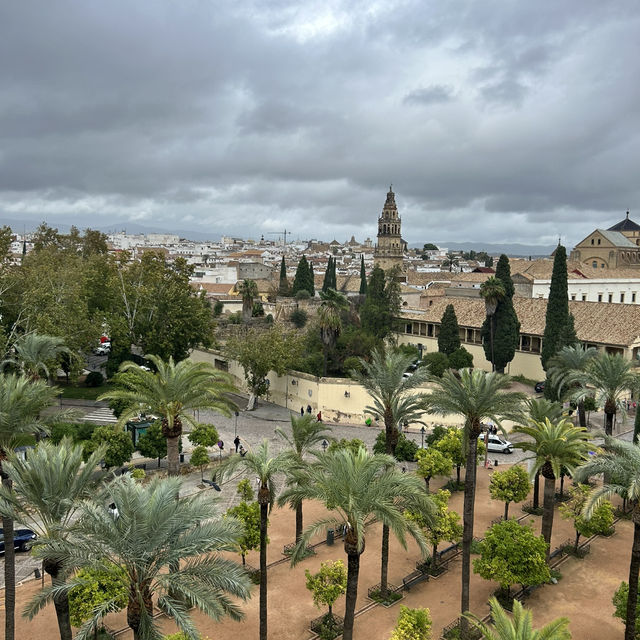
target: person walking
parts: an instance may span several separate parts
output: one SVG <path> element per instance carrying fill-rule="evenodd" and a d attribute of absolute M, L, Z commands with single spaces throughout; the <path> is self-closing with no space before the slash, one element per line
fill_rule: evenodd
<path fill-rule="evenodd" d="M 304 413 L 305 413 L 304 407 L 301 407 L 300 411 L 301 417 L 304 417 Z"/>
<path fill-rule="evenodd" d="M 240 446 L 240 439 L 238 435 L 237 434 L 233 442 L 235 446 L 235 451 L 237 454 Z"/>

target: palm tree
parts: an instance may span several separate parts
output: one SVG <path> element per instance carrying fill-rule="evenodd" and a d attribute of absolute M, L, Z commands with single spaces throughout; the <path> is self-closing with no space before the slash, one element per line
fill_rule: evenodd
<path fill-rule="evenodd" d="M 301 559 L 311 539 L 320 532 L 336 524 L 336 515 L 339 524 L 346 525 L 346 534 L 344 538 L 344 549 L 348 559 L 348 569 L 343 640 L 352 640 L 360 561 L 360 557 L 364 550 L 368 527 L 375 522 L 386 523 L 405 549 L 407 534 L 415 539 L 424 557 L 428 552 L 428 545 L 418 524 L 403 515 L 406 508 L 424 515 L 428 521 L 435 511 L 431 498 L 425 493 L 420 480 L 414 474 L 404 474 L 395 468 L 395 460 L 389 456 L 381 454 L 369 455 L 363 447 L 356 453 L 349 449 L 339 449 L 334 452 L 319 455 L 317 464 L 310 465 L 301 474 L 304 479 L 286 489 L 281 498 L 287 501 L 316 500 L 323 502 L 333 514 L 315 522 L 304 532 L 292 556 L 292 565 Z"/>
<path fill-rule="evenodd" d="M 501 300 L 505 297 L 505 290 L 501 280 L 491 275 L 480 287 L 480 296 L 484 299 L 486 315 L 490 322 L 490 345 L 491 351 L 492 371 L 495 371 L 494 358 L 494 337 L 495 327 L 494 318 L 498 303 Z"/>
<path fill-rule="evenodd" d="M 385 431 L 386 453 L 394 457 L 399 435 L 398 425 L 405 422 L 422 423 L 421 417 L 424 412 L 424 404 L 425 394 L 419 394 L 414 391 L 429 379 L 429 375 L 427 367 L 418 368 L 413 375 L 407 377 L 403 375 L 413 360 L 412 355 L 406 355 L 399 351 L 385 351 L 377 349 L 372 352 L 371 362 L 360 359 L 363 371 L 351 371 L 352 377 L 366 389 L 374 404 L 365 406 L 365 412 L 384 421 Z M 383 524 L 382 540 L 380 593 L 386 599 L 387 591 L 389 537 L 389 528 Z"/>
<path fill-rule="evenodd" d="M 622 407 L 623 396 L 630 390 L 637 388 L 640 384 L 640 376 L 632 371 L 632 363 L 621 355 L 602 352 L 593 357 L 584 371 L 576 371 L 567 375 L 564 382 L 568 387 L 575 384 L 580 386 L 571 396 L 576 401 L 580 401 L 595 391 L 595 398 L 598 405 L 602 406 L 606 417 L 605 426 L 605 435 L 612 435 L 614 419 L 618 408 Z"/>
<path fill-rule="evenodd" d="M 289 466 L 288 474 L 291 481 L 295 481 L 295 477 L 291 474 L 292 470 L 300 469 L 305 463 L 305 455 L 312 452 L 332 431 L 321 422 L 317 422 L 313 416 L 309 414 L 302 416 L 291 414 L 291 435 L 287 434 L 282 428 L 277 427 L 274 432 L 282 438 L 290 448 L 286 453 Z M 302 534 L 303 528 L 303 515 L 302 502 L 293 505 L 296 511 L 295 524 L 295 541 L 298 542 Z"/>
<path fill-rule="evenodd" d="M 585 348 L 581 345 L 574 345 L 572 346 L 566 346 L 549 361 L 548 365 L 549 367 L 548 376 L 552 385 L 559 390 L 560 394 L 568 386 L 566 382 L 568 377 L 577 372 L 582 372 L 586 371 L 592 358 L 597 357 L 597 349 L 591 347 Z M 584 405 L 584 398 L 580 398 L 577 404 L 579 422 L 579 426 L 586 428 L 586 419 Z"/>
<path fill-rule="evenodd" d="M 597 488 L 592 492 L 585 506 L 585 514 L 588 518 L 602 502 L 615 494 L 630 502 L 632 507 L 631 516 L 634 527 L 628 582 L 629 587 L 625 625 L 625 640 L 636 640 L 636 605 L 638 597 L 638 584 L 640 568 L 640 481 L 640 442 L 631 443 L 605 436 L 604 445 L 596 451 L 596 454 L 574 472 L 574 477 L 577 482 L 583 482 L 593 476 L 601 474 L 612 480 Z"/>
<path fill-rule="evenodd" d="M 258 288 L 256 282 L 250 279 L 245 279 L 238 288 L 238 290 L 242 298 L 243 304 L 242 314 L 244 323 L 249 322 L 253 312 L 253 305 L 254 299 L 258 297 Z"/>
<path fill-rule="evenodd" d="M 46 429 L 44 423 L 39 417 L 41 411 L 53 404 L 58 392 L 56 388 L 48 386 L 43 380 L 33 380 L 23 375 L 7 374 L 0 374 L 0 477 L 2 481 L 3 490 L 10 494 L 13 483 L 4 470 L 3 463 L 14 449 Z M 3 509 L 2 524 L 4 532 L 5 554 L 4 565 L 5 593 L 5 640 L 13 640 L 15 633 L 15 563 L 13 519 Z"/>
<path fill-rule="evenodd" d="M 525 610 L 519 601 L 514 600 L 512 618 L 508 615 L 496 598 L 492 597 L 489 601 L 493 628 L 471 613 L 466 617 L 481 631 L 484 640 L 571 640 L 571 635 L 568 629 L 569 620 L 565 617 L 556 619 L 538 630 L 533 629 L 532 615 L 529 610 Z"/>
<path fill-rule="evenodd" d="M 222 558 L 215 551 L 235 551 L 242 527 L 238 522 L 220 517 L 215 506 L 207 495 L 202 493 L 187 497 L 179 498 L 181 482 L 179 478 L 157 478 L 147 485 L 139 484 L 127 474 L 115 479 L 108 487 L 110 498 L 118 506 L 119 516 L 115 519 L 103 505 L 89 501 L 82 504 L 80 517 L 75 526 L 72 543 L 55 538 L 45 538 L 35 552 L 63 562 L 66 569 L 122 567 L 129 582 L 127 622 L 133 632 L 134 640 L 151 640 L 158 637 L 158 630 L 153 619 L 153 601 L 157 600 L 159 608 L 168 614 L 188 637 L 199 637 L 189 613 L 189 607 L 196 607 L 215 620 L 227 614 L 236 621 L 243 617 L 241 609 L 229 597 L 247 600 L 250 588 L 248 577 L 239 564 Z M 53 586 L 44 590 L 30 602 L 24 614 L 32 619 L 47 601 L 61 593 L 68 593 L 79 581 L 74 579 L 61 586 Z M 84 624 L 76 638 L 84 640 L 103 616 L 114 608 L 114 601 L 108 601 L 95 610 L 93 617 Z M 182 562 L 182 566 L 176 571 L 166 572 L 167 567 Z"/>
<path fill-rule="evenodd" d="M 534 453 L 533 460 L 532 474 L 540 471 L 545 480 L 541 531 L 547 546 L 546 554 L 548 563 L 549 559 L 554 512 L 556 479 L 564 472 L 572 475 L 575 469 L 586 458 L 589 447 L 589 439 L 585 428 L 575 426 L 565 418 L 553 423 L 547 417 L 543 422 L 532 422 L 528 425 L 519 425 L 514 427 L 514 431 L 528 436 L 533 440 L 514 444 L 517 448 Z"/>
<path fill-rule="evenodd" d="M 70 527 L 81 501 L 94 495 L 104 476 L 95 471 L 107 447 L 96 450 L 85 463 L 83 459 L 83 447 L 65 438 L 58 446 L 44 440 L 25 460 L 11 454 L 4 470 L 13 485 L 13 492 L 4 487 L 0 491 L 0 509 L 14 520 L 27 526 L 37 533 L 39 537 L 69 541 Z M 61 593 L 54 600 L 61 640 L 72 640 L 67 593 Z M 51 577 L 53 586 L 63 585 L 66 578 L 61 561 L 43 555 L 43 568 Z"/>
<path fill-rule="evenodd" d="M 64 345 L 64 339 L 56 336 L 42 335 L 35 333 L 29 333 L 18 338 L 14 345 L 15 357 L 4 360 L 1 364 L 3 371 L 8 366 L 13 365 L 24 375 L 34 379 L 39 379 L 41 372 L 46 379 L 50 379 L 50 373 L 47 365 L 54 363 L 63 353 L 70 353 L 69 349 Z"/>
<path fill-rule="evenodd" d="M 563 417 L 563 408 L 561 404 L 544 398 L 530 398 L 526 400 L 527 412 L 527 419 L 530 426 L 540 422 L 544 423 L 547 418 L 552 422 L 557 422 Z M 533 501 L 533 509 L 537 510 L 539 507 L 539 488 L 540 472 L 538 469 L 534 476 Z"/>
<path fill-rule="evenodd" d="M 516 420 L 521 417 L 521 406 L 525 396 L 520 393 L 506 391 L 511 381 L 509 377 L 496 373 L 488 373 L 478 369 L 461 369 L 457 374 L 446 370 L 441 379 L 433 379 L 434 388 L 425 403 L 428 413 L 442 415 L 457 414 L 464 419 L 464 439 L 466 450 L 466 464 L 463 515 L 461 612 L 469 611 L 470 560 L 475 500 L 477 449 L 478 436 L 482 433 L 482 422 L 489 420 L 499 425 L 502 418 Z M 468 622 L 463 618 L 460 622 L 464 634 L 468 631 Z"/>
<path fill-rule="evenodd" d="M 267 541 L 268 515 L 273 506 L 277 492 L 275 483 L 276 475 L 286 470 L 288 465 L 288 458 L 283 454 L 272 457 L 267 440 L 263 440 L 260 446 L 255 451 L 250 451 L 244 456 L 231 456 L 219 470 L 217 477 L 222 478 L 234 470 L 240 468 L 259 479 L 259 486 L 257 500 L 260 506 L 260 605 L 259 616 L 260 640 L 266 640 L 267 636 Z"/>
<path fill-rule="evenodd" d="M 454 266 L 457 267 L 460 261 L 460 257 L 455 255 L 451 253 L 447 253 L 447 257 L 442 261 L 442 266 L 449 268 L 449 272 L 452 272 Z"/>
<path fill-rule="evenodd" d="M 320 295 L 322 302 L 318 310 L 318 316 L 321 338 L 324 348 L 323 371 L 323 376 L 327 376 L 328 351 L 334 347 L 342 328 L 341 311 L 349 306 L 345 295 L 332 289 L 329 289 L 325 292 L 321 290 Z"/>
<path fill-rule="evenodd" d="M 142 412 L 158 416 L 162 419 L 162 431 L 167 440 L 168 473 L 172 476 L 179 475 L 179 441 L 182 435 L 183 422 L 195 425 L 193 411 L 203 409 L 213 409 L 229 417 L 235 406 L 224 394 L 236 390 L 229 375 L 216 369 L 208 363 L 183 360 L 175 364 L 172 357 L 166 363 L 159 356 L 150 355 L 149 358 L 156 368 L 156 372 L 148 371 L 133 362 L 123 362 L 119 371 L 129 372 L 122 382 L 122 388 L 112 390 L 100 396 L 98 400 L 121 400 L 128 406 L 120 415 L 118 425 L 122 426 Z"/>

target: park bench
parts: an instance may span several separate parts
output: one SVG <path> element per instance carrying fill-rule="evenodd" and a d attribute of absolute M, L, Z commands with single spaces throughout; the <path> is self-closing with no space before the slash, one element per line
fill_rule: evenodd
<path fill-rule="evenodd" d="M 439 565 L 442 561 L 447 561 L 456 556 L 460 551 L 460 543 L 455 543 L 436 553 Z"/>
<path fill-rule="evenodd" d="M 428 581 L 430 577 L 429 573 L 417 570 L 403 578 L 403 588 L 408 591 L 410 590 L 410 587 L 415 585 L 423 581 Z"/>

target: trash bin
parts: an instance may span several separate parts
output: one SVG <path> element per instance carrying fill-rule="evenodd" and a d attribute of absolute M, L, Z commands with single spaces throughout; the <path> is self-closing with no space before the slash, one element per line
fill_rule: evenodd
<path fill-rule="evenodd" d="M 334 543 L 334 538 L 335 534 L 334 529 L 328 529 L 327 532 L 327 537 L 326 541 L 328 546 L 332 546 Z"/>
<path fill-rule="evenodd" d="M 494 461 L 494 466 L 498 466 L 499 462 L 496 458 Z"/>

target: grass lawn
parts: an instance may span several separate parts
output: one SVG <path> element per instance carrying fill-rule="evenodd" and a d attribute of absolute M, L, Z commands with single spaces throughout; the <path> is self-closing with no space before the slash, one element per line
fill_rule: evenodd
<path fill-rule="evenodd" d="M 97 387 L 88 387 L 81 385 L 80 386 L 59 384 L 62 389 L 61 398 L 77 399 L 94 400 L 100 395 L 112 389 L 113 385 L 110 383 L 106 383 Z"/>

